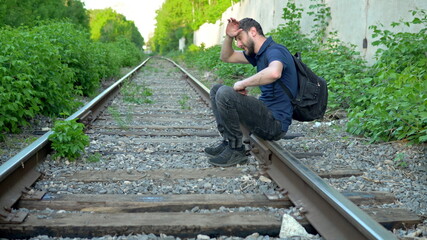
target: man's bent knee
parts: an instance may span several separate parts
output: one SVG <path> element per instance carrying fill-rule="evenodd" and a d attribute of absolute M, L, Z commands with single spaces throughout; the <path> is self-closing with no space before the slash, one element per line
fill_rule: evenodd
<path fill-rule="evenodd" d="M 235 98 L 236 94 L 238 94 L 232 87 L 226 86 L 224 85 L 218 89 L 216 93 L 216 97 L 217 101 L 226 101 Z"/>
<path fill-rule="evenodd" d="M 211 96 L 215 96 L 219 88 L 223 86 L 222 84 L 216 84 L 211 88 L 210 93 Z"/>

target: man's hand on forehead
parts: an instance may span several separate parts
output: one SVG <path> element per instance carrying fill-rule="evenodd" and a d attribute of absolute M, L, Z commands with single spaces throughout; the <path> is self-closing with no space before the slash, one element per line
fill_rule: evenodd
<path fill-rule="evenodd" d="M 234 18 L 230 18 L 229 17 L 228 22 L 226 29 L 226 33 L 229 37 L 234 38 L 243 30 L 241 28 L 240 30 L 239 22 Z"/>

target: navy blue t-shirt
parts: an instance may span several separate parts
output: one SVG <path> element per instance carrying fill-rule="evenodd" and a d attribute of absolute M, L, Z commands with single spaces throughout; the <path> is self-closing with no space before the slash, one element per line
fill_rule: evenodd
<path fill-rule="evenodd" d="M 259 98 L 272 112 L 275 119 L 281 121 L 282 125 L 282 130 L 286 132 L 292 121 L 292 116 L 293 108 L 291 102 L 291 100 L 281 87 L 276 81 L 282 81 L 285 85 L 289 89 L 293 96 L 296 96 L 298 87 L 296 68 L 291 54 L 285 46 L 275 43 L 270 36 L 268 37 L 261 47 L 258 53 L 251 57 L 244 52 L 245 57 L 252 65 L 257 67 L 257 72 L 267 68 L 272 61 L 279 61 L 283 63 L 283 68 L 281 78 L 270 84 L 259 86 L 262 93 Z"/>

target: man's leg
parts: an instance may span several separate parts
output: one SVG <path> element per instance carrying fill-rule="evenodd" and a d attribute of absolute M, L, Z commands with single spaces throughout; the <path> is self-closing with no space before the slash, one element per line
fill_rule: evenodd
<path fill-rule="evenodd" d="M 240 123 L 252 133 L 266 140 L 275 140 L 279 136 L 283 134 L 281 128 L 282 127 L 280 122 L 274 118 L 272 112 L 267 108 L 263 102 L 251 96 L 246 96 L 236 92 L 232 87 L 224 86 L 218 89 L 216 93 L 216 105 L 217 113 L 221 118 L 223 130 L 223 136 L 229 141 L 232 148 L 237 148 L 242 146 L 242 132 L 240 127 Z"/>
<path fill-rule="evenodd" d="M 217 119 L 221 119 L 218 123 L 223 129 L 222 135 L 229 141 L 228 147 L 224 149 L 224 151 L 216 157 L 210 159 L 210 163 L 219 166 L 229 166 L 246 161 L 245 149 L 244 149 L 242 141 L 242 132 L 240 128 L 240 122 L 251 131 L 260 133 L 261 137 L 272 138 L 281 133 L 281 124 L 273 118 L 270 110 L 259 100 L 253 97 L 241 95 L 228 86 L 222 86 L 216 89 L 216 93 L 214 97 L 215 107 L 213 107 Z"/>
<path fill-rule="evenodd" d="M 216 84 L 211 88 L 210 93 L 211 107 L 217 124 L 217 128 L 219 132 L 222 137 L 223 138 L 221 143 L 213 146 L 207 147 L 203 151 L 210 157 L 215 157 L 219 155 L 228 145 L 228 142 L 224 135 L 224 125 L 219 113 L 218 110 L 216 98 L 216 94 L 219 88 L 223 86 L 222 84 Z"/>
<path fill-rule="evenodd" d="M 217 128 L 219 132 L 224 139 L 225 141 L 224 132 L 224 124 L 219 112 L 218 111 L 217 101 L 216 96 L 219 89 L 220 88 L 224 85 L 221 84 L 217 84 L 212 87 L 210 91 L 211 107 L 217 124 Z"/>

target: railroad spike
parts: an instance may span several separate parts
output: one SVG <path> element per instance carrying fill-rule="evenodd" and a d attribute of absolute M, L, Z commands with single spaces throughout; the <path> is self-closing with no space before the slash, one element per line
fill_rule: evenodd
<path fill-rule="evenodd" d="M 255 147 L 252 147 L 251 151 L 256 154 L 260 153 L 259 152 L 259 149 Z"/>
<path fill-rule="evenodd" d="M 302 207 L 301 207 L 298 209 L 301 214 L 306 214 L 308 211 L 306 208 Z"/>

